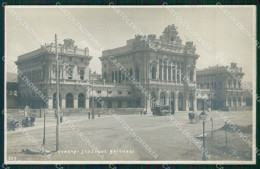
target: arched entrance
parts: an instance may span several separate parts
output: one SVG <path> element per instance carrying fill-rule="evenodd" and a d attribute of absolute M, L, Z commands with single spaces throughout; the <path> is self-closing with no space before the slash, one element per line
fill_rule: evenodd
<path fill-rule="evenodd" d="M 160 95 L 160 105 L 165 105 L 166 104 L 165 100 L 166 101 L 165 95 L 166 94 L 162 93 Z"/>
<path fill-rule="evenodd" d="M 183 111 L 183 95 L 180 93 L 179 92 L 178 99 L 178 109 L 179 111 Z"/>
<path fill-rule="evenodd" d="M 73 95 L 70 93 L 69 92 L 66 96 L 66 108 L 73 108 L 74 107 L 73 103 L 74 103 Z"/>
<path fill-rule="evenodd" d="M 79 93 L 81 94 L 78 94 L 78 108 L 85 108 L 85 95 L 83 93 Z"/>

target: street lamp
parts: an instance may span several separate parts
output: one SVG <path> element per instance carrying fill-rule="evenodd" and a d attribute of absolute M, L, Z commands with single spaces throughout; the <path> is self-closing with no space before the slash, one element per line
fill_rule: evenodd
<path fill-rule="evenodd" d="M 92 76 L 92 119 L 94 119 L 94 97 L 93 92 L 94 82 L 94 78 Z"/>
<path fill-rule="evenodd" d="M 203 109 L 203 111 L 200 117 L 201 117 L 201 120 L 203 120 L 203 155 L 202 160 L 205 161 L 206 160 L 205 153 L 205 121 L 207 117 L 204 111 Z"/>

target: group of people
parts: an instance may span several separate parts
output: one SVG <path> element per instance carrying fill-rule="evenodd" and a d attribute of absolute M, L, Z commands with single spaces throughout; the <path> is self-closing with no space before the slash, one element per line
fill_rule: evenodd
<path fill-rule="evenodd" d="M 147 111 L 144 109 L 145 110 L 141 110 L 141 115 L 147 115 Z"/>

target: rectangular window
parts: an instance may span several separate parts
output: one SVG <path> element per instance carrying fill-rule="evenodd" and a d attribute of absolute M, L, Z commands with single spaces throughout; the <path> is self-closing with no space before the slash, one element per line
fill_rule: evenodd
<path fill-rule="evenodd" d="M 118 101 L 118 108 L 122 108 L 122 101 Z"/>
<path fill-rule="evenodd" d="M 107 108 L 112 108 L 112 101 L 108 101 L 107 104 Z"/>
<path fill-rule="evenodd" d="M 159 79 L 162 80 L 162 66 L 159 66 Z"/>
<path fill-rule="evenodd" d="M 131 108 L 131 101 L 127 101 L 127 108 Z"/>

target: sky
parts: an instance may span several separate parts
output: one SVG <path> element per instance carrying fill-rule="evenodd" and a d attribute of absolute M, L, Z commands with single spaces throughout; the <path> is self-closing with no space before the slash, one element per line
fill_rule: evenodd
<path fill-rule="evenodd" d="M 238 66 L 242 68 L 245 74 L 244 81 L 253 82 L 253 64 L 255 64 L 255 48 L 254 44 L 247 35 L 240 30 L 223 12 L 220 8 L 213 6 L 207 7 L 197 6 L 181 8 L 174 6 L 170 6 L 181 18 L 183 22 L 178 19 L 165 8 L 163 6 L 149 7 L 143 7 L 119 8 L 125 14 L 121 16 L 110 7 L 100 8 L 93 6 L 85 8 L 79 5 L 78 7 L 66 8 L 67 11 L 100 43 L 105 50 L 120 47 L 126 45 L 126 41 L 133 38 L 137 33 L 121 17 L 125 16 L 132 22 L 145 34 L 156 34 L 157 38 L 161 35 L 165 27 L 172 24 L 176 26 L 183 44 L 187 41 L 193 41 L 196 45 L 196 53 L 200 56 L 197 61 L 197 69 L 224 64 L 215 58 L 218 57 L 224 58 L 225 63 L 237 62 Z M 61 9 L 54 6 L 50 7 L 39 7 L 8 7 L 16 12 L 15 16 L 6 11 L 6 51 L 5 56 L 9 62 L 15 62 L 20 55 L 40 48 L 41 43 L 19 23 L 17 17 L 19 16 L 22 20 L 28 24 L 43 42 L 49 44 L 54 42 L 54 35 L 57 34 L 58 38 L 58 43 L 63 43 L 63 39 L 70 38 L 74 40 L 76 45 L 80 48 L 88 47 L 90 50 L 90 54 L 93 58 L 90 62 L 90 66 L 91 70 L 101 73 L 101 63 L 99 58 L 102 54 L 102 50 L 92 42 L 89 36 L 81 31 L 75 25 Z M 249 7 L 238 6 L 234 7 L 228 7 L 224 6 L 236 20 L 248 30 L 251 34 L 255 35 L 255 13 L 253 6 Z M 182 23 L 190 24 L 190 28 L 198 33 L 199 37 L 203 39 L 208 45 L 212 47 L 211 53 L 202 45 L 195 36 L 184 28 Z M 7 65 L 7 72 L 13 72 L 13 70 Z"/>

